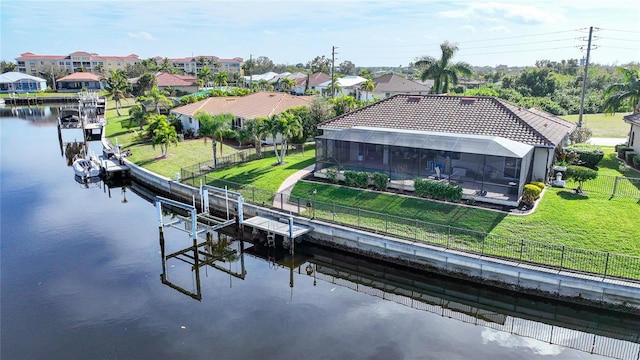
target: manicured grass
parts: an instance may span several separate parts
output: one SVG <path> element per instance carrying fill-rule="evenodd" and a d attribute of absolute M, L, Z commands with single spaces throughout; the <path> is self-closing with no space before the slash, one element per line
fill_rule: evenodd
<path fill-rule="evenodd" d="M 622 117 L 629 114 L 627 113 L 617 113 L 613 115 L 597 114 L 583 114 L 583 125 L 592 131 L 592 136 L 595 137 L 626 138 L 628 136 L 630 125 L 623 121 Z M 579 115 L 567 115 L 561 117 L 567 120 L 576 123 L 578 122 Z"/>

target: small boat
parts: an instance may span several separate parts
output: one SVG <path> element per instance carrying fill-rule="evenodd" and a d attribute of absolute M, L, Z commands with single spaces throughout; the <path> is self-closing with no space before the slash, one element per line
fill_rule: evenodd
<path fill-rule="evenodd" d="M 95 177 L 99 177 L 102 173 L 102 170 L 100 162 L 95 156 L 91 155 L 87 157 L 76 156 L 74 160 L 72 165 L 74 170 L 75 175 L 82 179 L 86 179 Z"/>
<path fill-rule="evenodd" d="M 80 112 L 78 108 L 60 108 L 60 115 L 58 119 L 61 127 L 64 128 L 80 128 L 82 124 L 81 123 L 81 119 Z"/>

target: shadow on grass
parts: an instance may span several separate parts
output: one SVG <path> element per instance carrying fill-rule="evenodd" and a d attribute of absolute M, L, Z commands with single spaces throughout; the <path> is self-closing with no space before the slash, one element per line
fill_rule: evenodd
<path fill-rule="evenodd" d="M 576 193 L 572 191 L 568 191 L 564 190 L 566 191 L 559 191 L 556 195 L 566 200 L 588 200 L 588 197 L 586 193 L 580 194 L 576 194 Z"/>

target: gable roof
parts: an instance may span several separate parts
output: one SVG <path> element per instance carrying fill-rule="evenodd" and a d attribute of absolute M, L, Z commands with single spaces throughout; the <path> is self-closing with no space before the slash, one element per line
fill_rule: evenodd
<path fill-rule="evenodd" d="M 330 75 L 327 74 L 322 72 L 318 72 L 313 74 L 309 75 L 309 82 L 308 86 L 317 86 L 331 79 Z"/>
<path fill-rule="evenodd" d="M 37 82 L 46 82 L 46 80 L 45 79 L 26 74 L 18 72 L 6 72 L 8 73 L 4 73 L 0 74 L 0 83 L 12 83 L 17 82 L 21 80 L 29 80 Z"/>
<path fill-rule="evenodd" d="M 157 84 L 158 87 L 173 87 L 198 86 L 197 78 L 192 76 L 186 75 L 180 75 L 161 72 L 156 74 Z"/>
<path fill-rule="evenodd" d="M 418 83 L 414 81 L 403 78 L 394 74 L 387 74 L 371 80 L 374 84 L 374 91 L 379 92 L 430 92 L 431 87 L 424 84 Z"/>
<path fill-rule="evenodd" d="M 71 74 L 61 78 L 56 81 L 56 82 L 67 81 L 100 81 L 100 76 L 87 72 L 77 72 L 72 74 Z"/>
<path fill-rule="evenodd" d="M 576 125 L 557 116 L 535 109 L 525 109 L 500 99 L 489 97 L 468 97 L 441 95 L 397 95 L 322 123 L 317 126 L 321 130 L 339 130 L 361 126 L 392 129 L 458 134 L 496 136 L 531 145 L 554 146 L 561 144 L 566 135 L 573 131 Z"/>
<path fill-rule="evenodd" d="M 638 125 L 640 125 L 640 112 L 636 113 L 634 113 L 624 116 L 623 119 L 626 123 Z"/>
<path fill-rule="evenodd" d="M 349 76 L 342 77 L 337 79 L 336 82 L 341 88 L 349 88 L 360 84 L 368 80 L 364 78 L 359 76 L 351 75 Z M 331 85 L 331 80 L 328 80 L 318 85 L 318 86 L 323 87 L 327 87 Z"/>
<path fill-rule="evenodd" d="M 201 101 L 176 108 L 170 112 L 191 116 L 196 112 L 200 110 L 213 114 L 221 114 L 230 113 L 240 118 L 251 119 L 261 117 L 269 117 L 273 115 L 282 113 L 290 108 L 298 106 L 309 106 L 312 100 L 308 97 L 296 96 L 280 92 L 257 92 L 246 96 L 222 97 L 211 97 Z"/>

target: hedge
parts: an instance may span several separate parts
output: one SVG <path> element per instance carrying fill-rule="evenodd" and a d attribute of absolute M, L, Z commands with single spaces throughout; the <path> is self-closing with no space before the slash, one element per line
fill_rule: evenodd
<path fill-rule="evenodd" d="M 344 174 L 345 180 L 345 184 L 348 186 L 362 188 L 368 188 L 368 181 L 369 175 L 367 172 L 345 171 Z"/>
<path fill-rule="evenodd" d="M 524 187 L 524 194 L 528 194 L 532 195 L 534 199 L 538 198 L 541 192 L 541 188 L 539 186 L 532 184 L 526 184 Z"/>
<path fill-rule="evenodd" d="M 604 152 L 599 146 L 590 144 L 577 144 L 565 148 L 565 151 L 570 154 L 575 154 L 578 159 L 576 165 L 584 166 L 590 168 L 595 169 L 604 156 Z"/>
<path fill-rule="evenodd" d="M 418 196 L 450 201 L 459 201 L 462 197 L 462 187 L 428 179 L 416 178 L 414 184 L 415 192 Z"/>

